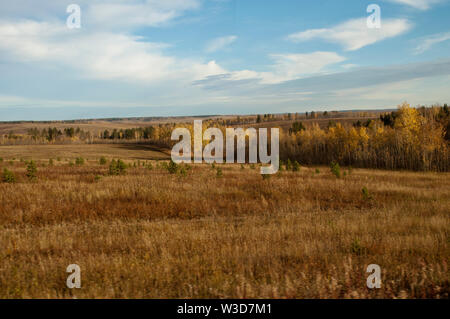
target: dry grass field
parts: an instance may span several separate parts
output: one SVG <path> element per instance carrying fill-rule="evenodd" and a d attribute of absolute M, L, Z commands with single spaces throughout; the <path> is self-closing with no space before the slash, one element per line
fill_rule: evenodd
<path fill-rule="evenodd" d="M 82 150 L 73 146 L 56 146 L 50 151 L 43 146 L 2 147 L 0 169 L 7 168 L 16 175 L 16 183 L 0 183 L 0 298 L 334 298 L 448 298 L 450 290 L 448 263 L 450 238 L 450 173 L 424 173 L 354 169 L 338 180 L 327 167 L 302 167 L 299 173 L 283 171 L 266 180 L 260 176 L 258 166 L 220 165 L 223 177 L 209 165 L 191 165 L 186 175 L 170 174 L 155 159 L 167 156 L 130 147 L 121 149 L 116 145 L 84 145 Z M 130 166 L 124 176 L 108 176 L 108 165 L 99 165 L 97 156 L 123 158 Z M 382 289 L 366 288 L 366 266 L 378 263 L 382 271 Z M 66 266 L 76 263 L 81 267 L 81 289 L 67 289 L 66 284 Z M 33 157 L 38 163 L 37 180 L 29 181 L 26 177 L 25 163 L 18 159 Z M 68 165 L 79 154 L 89 159 L 83 166 Z M 55 158 L 53 167 L 48 165 L 48 158 Z M 365 196 L 361 190 L 365 187 L 368 191 Z M 59 153 L 62 161 L 55 161 Z"/>

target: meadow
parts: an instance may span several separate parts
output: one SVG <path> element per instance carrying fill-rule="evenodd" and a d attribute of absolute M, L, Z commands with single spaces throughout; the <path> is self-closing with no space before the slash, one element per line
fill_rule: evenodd
<path fill-rule="evenodd" d="M 0 170 L 8 169 L 15 177 L 15 183 L 0 182 L 0 298 L 445 298 L 449 298 L 450 284 L 448 267 L 450 219 L 450 173 L 395 171 L 341 167 L 340 179 L 326 166 L 302 166 L 299 171 L 282 171 L 264 180 L 259 173 L 259 165 L 184 165 L 171 174 L 167 168 L 167 153 L 142 149 L 142 145 L 108 145 L 1 146 Z M 380 289 L 368 289 L 366 284 L 368 264 L 379 264 L 382 272 L 382 285 Z M 81 289 L 66 288 L 66 266 L 77 263 L 81 268 Z M 113 158 L 121 158 L 127 165 L 126 171 L 114 176 L 110 174 L 109 166 Z M 32 179 L 27 176 L 27 161 L 34 158 L 38 170 Z M 105 156 L 106 163 L 100 164 L 100 156 Z M 84 158 L 77 165 L 76 157 Z"/>

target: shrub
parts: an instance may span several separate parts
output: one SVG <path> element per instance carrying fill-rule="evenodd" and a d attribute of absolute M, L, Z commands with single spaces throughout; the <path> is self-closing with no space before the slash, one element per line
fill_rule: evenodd
<path fill-rule="evenodd" d="M 250 165 L 250 169 L 256 169 L 256 167 L 253 163 Z"/>
<path fill-rule="evenodd" d="M 179 166 L 172 160 L 171 160 L 168 165 L 166 164 L 167 165 L 167 169 L 170 174 L 176 174 L 179 168 Z"/>
<path fill-rule="evenodd" d="M 221 177 L 223 176 L 222 169 L 219 167 L 218 166 L 216 176 L 220 178 Z"/>
<path fill-rule="evenodd" d="M 341 176 L 341 172 L 339 164 L 336 162 L 332 162 L 330 166 L 330 170 L 332 174 L 336 176 L 338 178 L 342 177 Z"/>
<path fill-rule="evenodd" d="M 112 175 L 121 175 L 126 173 L 126 165 L 122 160 L 118 159 L 117 161 L 113 159 L 110 164 L 109 169 L 109 174 Z"/>
<path fill-rule="evenodd" d="M 147 169 L 149 170 L 153 170 L 153 165 L 150 163 L 147 164 Z"/>
<path fill-rule="evenodd" d="M 288 171 L 292 169 L 292 163 L 290 159 L 288 159 L 286 163 L 286 170 Z"/>
<path fill-rule="evenodd" d="M 9 170 L 5 168 L 3 172 L 2 178 L 2 182 L 7 183 L 15 183 L 16 181 L 15 175 Z"/>
<path fill-rule="evenodd" d="M 242 163 L 241 165 L 241 170 L 244 170 L 245 168 L 245 167 Z"/>
<path fill-rule="evenodd" d="M 59 157 L 57 157 L 57 161 L 60 162 L 61 160 L 61 158 Z"/>
<path fill-rule="evenodd" d="M 320 171 L 317 167 L 315 171 L 316 174 L 320 174 Z"/>
<path fill-rule="evenodd" d="M 102 176 L 98 175 L 97 174 L 94 178 L 95 183 L 96 182 L 99 182 L 101 180 Z"/>
<path fill-rule="evenodd" d="M 294 161 L 293 165 L 292 166 L 292 171 L 296 172 L 300 171 L 301 166 L 300 165 L 297 161 Z"/>
<path fill-rule="evenodd" d="M 262 174 L 262 178 L 263 180 L 267 180 L 270 179 L 271 175 L 269 174 Z"/>
<path fill-rule="evenodd" d="M 53 159 L 49 159 L 49 166 L 53 166 L 54 164 L 54 163 Z"/>
<path fill-rule="evenodd" d="M 100 166 L 101 165 L 105 165 L 107 162 L 106 158 L 103 156 L 102 156 L 99 161 Z"/>
<path fill-rule="evenodd" d="M 3 158 L 0 157 L 0 163 L 3 162 Z"/>
<path fill-rule="evenodd" d="M 187 175 L 187 171 L 185 167 L 181 166 L 178 171 L 180 175 L 180 176 L 185 177 Z"/>
<path fill-rule="evenodd" d="M 78 157 L 77 159 L 76 157 L 75 164 L 79 166 L 80 166 L 84 165 L 84 161 L 85 162 L 83 158 L 82 157 Z"/>
<path fill-rule="evenodd" d="M 27 175 L 28 179 L 33 181 L 34 180 L 38 177 L 36 176 L 37 170 L 37 168 L 36 163 L 32 160 L 28 163 L 26 171 L 27 169 L 26 177 Z"/>
<path fill-rule="evenodd" d="M 367 187 L 364 186 L 362 189 L 362 195 L 364 200 L 368 200 L 372 199 L 372 197 L 367 188 Z"/>
<path fill-rule="evenodd" d="M 355 254 L 356 255 L 362 255 L 366 253 L 367 251 L 367 249 L 361 245 L 360 240 L 355 238 L 351 244 L 350 249 L 351 253 Z"/>

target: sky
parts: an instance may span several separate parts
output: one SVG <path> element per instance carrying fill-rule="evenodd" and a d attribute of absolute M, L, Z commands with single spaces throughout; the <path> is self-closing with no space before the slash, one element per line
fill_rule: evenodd
<path fill-rule="evenodd" d="M 200 0 L 0 0 L 0 121 L 27 120 L 58 120 L 123 117 L 245 114 L 394 108 L 405 100 L 414 106 L 450 103 L 450 26 L 448 22 L 450 0 Z M 67 9 L 73 3 L 80 8 L 80 28 L 68 27 L 77 21 Z M 366 9 L 374 3 L 381 12 L 379 28 L 373 28 L 376 11 Z"/>

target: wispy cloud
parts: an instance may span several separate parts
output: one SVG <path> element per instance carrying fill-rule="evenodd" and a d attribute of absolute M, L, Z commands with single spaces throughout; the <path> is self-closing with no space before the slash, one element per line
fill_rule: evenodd
<path fill-rule="evenodd" d="M 302 42 L 315 39 L 321 39 L 326 41 L 340 44 L 348 51 L 354 51 L 377 42 L 400 35 L 408 31 L 412 28 L 412 24 L 406 19 L 383 19 L 381 28 L 377 29 L 367 27 L 367 22 L 366 18 L 361 18 L 359 19 L 353 19 L 337 25 L 331 28 L 313 29 L 308 30 L 292 34 L 287 37 L 289 41 L 298 42 Z"/>
<path fill-rule="evenodd" d="M 207 52 L 210 53 L 218 51 L 228 46 L 237 40 L 237 36 L 231 35 L 229 36 L 220 37 L 215 39 L 214 39 L 207 44 L 206 49 Z"/>
<path fill-rule="evenodd" d="M 419 54 L 423 53 L 428 50 L 434 45 L 442 42 L 450 40 L 450 32 L 445 32 L 447 33 L 441 33 L 432 35 L 428 37 L 422 39 L 422 41 L 415 49 L 415 54 Z"/>
<path fill-rule="evenodd" d="M 219 78 L 222 82 L 222 88 L 233 87 L 237 85 L 242 85 L 258 83 L 263 85 L 268 84 L 275 84 L 327 72 L 327 68 L 332 65 L 345 61 L 345 58 L 334 52 L 323 52 L 319 51 L 306 54 L 271 54 L 270 58 L 275 62 L 269 67 L 269 71 L 260 72 L 249 70 L 241 70 L 225 73 L 220 75 L 207 77 L 206 79 L 194 82 L 195 84 L 207 87 L 209 86 L 209 81 L 214 80 L 210 83 L 215 86 L 215 80 Z"/>
<path fill-rule="evenodd" d="M 28 63 L 39 63 L 57 65 L 80 71 L 81 75 L 90 78 L 105 80 L 114 80 L 137 81 L 147 83 L 164 80 L 201 78 L 209 75 L 224 73 L 225 71 L 213 61 L 205 63 L 165 55 L 163 51 L 165 44 L 140 41 L 141 37 L 120 33 L 102 31 L 89 33 L 79 32 L 72 32 L 62 24 L 56 24 L 32 21 L 8 22 L 0 21 L 0 50 L 5 53 L 3 59 Z"/>
<path fill-rule="evenodd" d="M 388 0 L 388 1 L 413 7 L 420 10 L 427 10 L 433 5 L 444 1 L 442 0 Z"/>

